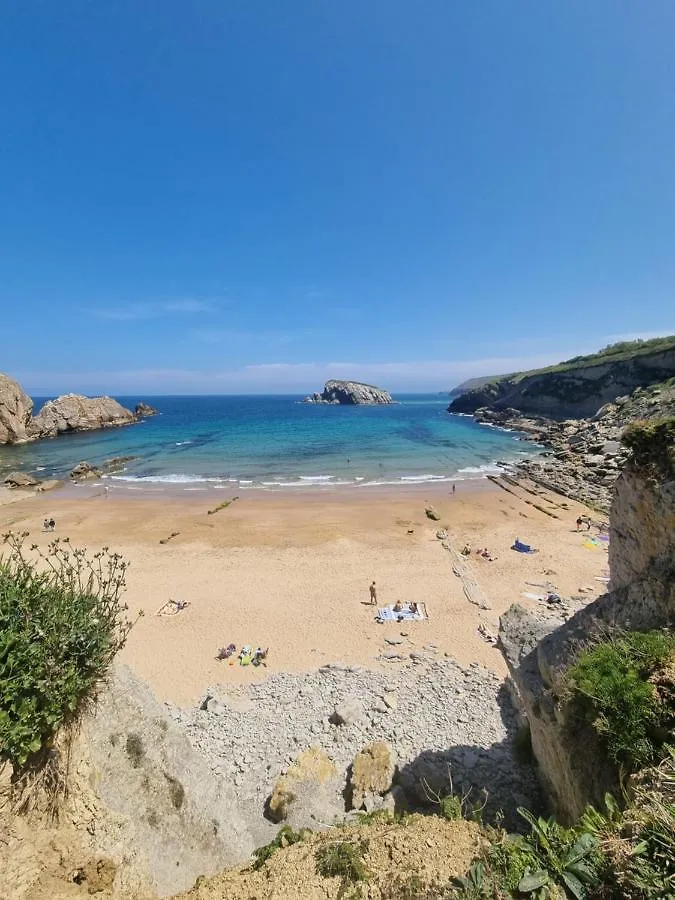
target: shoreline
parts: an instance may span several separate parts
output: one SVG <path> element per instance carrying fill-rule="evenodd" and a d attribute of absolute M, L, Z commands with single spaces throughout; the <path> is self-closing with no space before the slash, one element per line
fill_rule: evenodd
<path fill-rule="evenodd" d="M 109 547 L 131 562 L 125 596 L 132 618 L 142 608 L 147 614 L 137 622 L 120 657 L 152 688 L 158 698 L 183 706 L 197 704 L 210 684 L 240 685 L 260 682 L 272 674 L 310 672 L 333 661 L 391 673 L 428 645 L 463 666 L 477 663 L 503 678 L 507 671 L 500 654 L 478 631 L 479 625 L 495 636 L 499 617 L 513 602 L 541 609 L 537 588 L 527 584 L 553 582 L 563 598 L 572 597 L 582 586 L 589 602 L 605 589 L 596 579 L 607 562 L 601 548 L 585 549 L 583 535 L 574 532 L 574 519 L 589 510 L 571 502 L 562 508 L 559 497 L 539 498 L 537 507 L 482 478 L 460 484 L 454 498 L 448 485 L 416 485 L 402 489 L 249 492 L 215 514 L 207 514 L 217 500 L 231 499 L 222 491 L 156 496 L 110 493 L 106 500 L 99 484 L 31 495 L 0 507 L 0 530 L 31 531 L 30 539 L 44 549 L 55 538 L 69 537 L 73 547 Z M 445 527 L 450 545 L 458 552 L 467 542 L 473 549 L 487 547 L 496 560 L 491 562 L 473 554 L 465 563 L 491 606 L 484 610 L 469 602 L 453 569 L 453 558 L 435 534 Z M 425 603 L 430 617 L 423 622 L 377 624 L 367 587 L 376 580 L 379 607 L 396 601 Z M 243 667 L 215 658 L 219 648 L 229 645 L 271 648 L 266 667 Z M 156 616 L 157 609 L 170 598 L 189 601 L 189 607 L 174 616 Z M 515 536 L 538 547 L 540 552 L 529 556 L 511 551 Z M 431 502 L 439 513 L 439 521 L 428 520 L 424 508 Z M 45 517 L 56 519 L 56 532 L 41 531 Z"/>

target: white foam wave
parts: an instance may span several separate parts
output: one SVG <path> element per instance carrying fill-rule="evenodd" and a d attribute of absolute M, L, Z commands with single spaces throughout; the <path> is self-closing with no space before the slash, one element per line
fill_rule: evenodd
<path fill-rule="evenodd" d="M 504 467 L 494 464 L 487 464 L 476 467 L 465 467 L 458 470 L 459 473 L 484 475 L 493 474 L 499 474 L 504 471 Z"/>
<path fill-rule="evenodd" d="M 187 440 L 185 441 L 175 442 L 175 446 L 180 446 L 189 445 L 193 443 L 193 441 L 191 440 Z"/>
<path fill-rule="evenodd" d="M 179 474 L 173 473 L 165 475 L 138 476 L 124 475 L 114 475 L 110 476 L 113 480 L 126 481 L 140 483 L 156 483 L 179 484 L 204 483 L 221 483 L 230 480 L 218 477 L 211 477 L 188 474 Z"/>

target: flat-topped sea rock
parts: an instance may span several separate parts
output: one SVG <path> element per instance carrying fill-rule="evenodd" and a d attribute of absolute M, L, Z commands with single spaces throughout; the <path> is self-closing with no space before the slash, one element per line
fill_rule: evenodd
<path fill-rule="evenodd" d="M 325 383 L 324 390 L 320 393 L 316 392 L 304 399 L 306 403 L 324 403 L 336 405 L 369 405 L 389 404 L 394 402 L 389 392 L 372 385 L 353 381 L 330 380 Z"/>

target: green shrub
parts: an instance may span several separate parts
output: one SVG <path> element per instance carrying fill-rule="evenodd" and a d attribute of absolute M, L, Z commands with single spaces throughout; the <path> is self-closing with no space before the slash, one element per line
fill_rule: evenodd
<path fill-rule="evenodd" d="M 326 878 L 335 877 L 341 878 L 343 887 L 353 883 L 367 880 L 369 876 L 363 861 L 363 857 L 368 848 L 368 842 L 363 840 L 356 842 L 345 841 L 324 843 L 317 848 L 315 856 L 317 873 Z"/>
<path fill-rule="evenodd" d="M 668 659 L 675 646 L 672 636 L 659 632 L 630 632 L 600 643 L 581 653 L 575 664 L 568 670 L 567 681 L 573 692 L 572 698 L 577 718 L 593 727 L 605 743 L 610 756 L 616 762 L 633 771 L 653 761 L 661 744 L 659 732 L 672 714 L 660 701 L 655 688 L 647 679 Z"/>
<path fill-rule="evenodd" d="M 451 794 L 444 797 L 439 801 L 440 811 L 440 815 L 445 819 L 449 821 L 461 820 L 464 816 L 462 800 L 458 795 Z"/>
<path fill-rule="evenodd" d="M 291 845 L 303 840 L 308 831 L 303 829 L 296 833 L 289 825 L 283 825 L 279 830 L 273 840 L 268 844 L 254 850 L 253 854 L 255 858 L 253 865 L 253 869 L 260 869 L 274 854 L 277 850 Z"/>
<path fill-rule="evenodd" d="M 30 559 L 23 549 L 27 533 L 3 536 L 5 550 L 0 559 L 0 760 L 10 760 L 16 771 L 47 745 L 61 725 L 76 715 L 82 704 L 105 674 L 114 656 L 123 645 L 131 626 L 125 615 L 127 608 L 120 600 L 128 564 L 106 548 L 89 558 L 85 550 L 71 549 L 67 539 L 53 541 L 45 553 L 33 544 Z"/>
<path fill-rule="evenodd" d="M 635 421 L 626 428 L 622 436 L 622 443 L 631 450 L 633 464 L 640 468 L 650 470 L 667 478 L 675 474 L 675 418 L 663 418 L 646 421 Z"/>

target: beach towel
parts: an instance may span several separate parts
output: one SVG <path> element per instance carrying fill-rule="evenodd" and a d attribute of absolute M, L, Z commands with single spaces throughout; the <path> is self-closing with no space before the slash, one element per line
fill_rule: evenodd
<path fill-rule="evenodd" d="M 522 543 L 517 538 L 511 548 L 512 549 L 522 553 L 533 553 L 538 551 L 529 545 Z"/>
<path fill-rule="evenodd" d="M 393 610 L 393 604 L 378 609 L 377 619 L 382 622 L 387 621 L 422 620 L 427 618 L 426 608 L 424 603 L 417 603 L 417 612 L 412 611 L 409 604 L 402 604 L 402 609 L 398 611 Z"/>
<path fill-rule="evenodd" d="M 597 551 L 601 549 L 600 545 L 591 539 L 584 540 L 582 545 L 585 549 L 590 550 Z"/>

